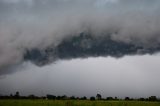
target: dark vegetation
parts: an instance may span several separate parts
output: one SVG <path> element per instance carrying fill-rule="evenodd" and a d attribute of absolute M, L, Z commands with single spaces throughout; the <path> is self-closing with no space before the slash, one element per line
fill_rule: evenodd
<path fill-rule="evenodd" d="M 114 97 L 110 97 L 102 98 L 101 94 L 97 94 L 96 96 L 92 96 L 89 98 L 85 97 L 87 96 L 82 97 L 78 97 L 72 96 L 69 97 L 65 95 L 61 96 L 57 96 L 49 94 L 45 95 L 47 96 L 43 96 L 39 97 L 41 96 L 36 96 L 32 94 L 27 96 L 21 96 L 19 92 L 18 91 L 13 95 L 14 94 L 6 95 L 0 95 L 0 100 L 5 99 L 21 99 L 19 100 L 24 99 L 32 99 L 30 100 L 39 99 L 54 100 L 88 100 L 93 101 L 97 100 L 110 101 L 123 101 L 121 100 L 130 101 L 153 101 L 151 102 L 156 101 L 156 102 L 159 101 L 160 103 L 160 98 L 158 98 L 155 96 L 151 96 L 147 98 L 134 98 L 126 97 L 122 99 L 123 98 Z"/>

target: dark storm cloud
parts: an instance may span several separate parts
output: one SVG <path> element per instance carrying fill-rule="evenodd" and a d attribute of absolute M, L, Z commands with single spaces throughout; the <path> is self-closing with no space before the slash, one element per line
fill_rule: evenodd
<path fill-rule="evenodd" d="M 158 0 L 101 0 L 36 0 L 0 0 L 0 14 L 1 12 L 0 21 L 0 74 L 4 72 L 4 70 L 10 66 L 16 65 L 26 60 L 41 65 L 47 64 L 53 62 L 58 59 L 84 58 L 92 56 L 96 57 L 99 56 L 107 56 L 120 57 L 126 55 L 145 54 L 147 53 L 152 54 L 159 51 L 160 47 L 160 15 L 159 13 L 160 7 L 159 8 L 160 1 Z"/>
<path fill-rule="evenodd" d="M 160 47 L 152 47 L 146 48 L 142 46 L 135 45 L 133 44 L 115 41 L 110 38 L 109 35 L 104 36 L 100 37 L 92 37 L 91 35 L 87 35 L 83 33 L 82 32 L 79 36 L 68 38 L 66 41 L 66 39 L 60 43 L 60 44 L 53 48 L 51 46 L 42 50 L 36 49 L 28 50 L 24 56 L 24 59 L 27 60 L 31 61 L 36 64 L 39 65 L 44 65 L 52 62 L 58 59 L 63 59 L 82 58 L 92 57 L 105 56 L 110 56 L 118 58 L 123 56 L 126 55 L 145 54 L 147 53 L 152 54 L 160 50 Z"/>

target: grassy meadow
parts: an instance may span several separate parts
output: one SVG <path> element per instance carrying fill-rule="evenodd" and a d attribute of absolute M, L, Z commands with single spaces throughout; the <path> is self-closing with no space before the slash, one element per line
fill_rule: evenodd
<path fill-rule="evenodd" d="M 134 101 L 97 101 L 81 100 L 0 100 L 0 106 L 160 106 L 160 102 L 150 102 Z"/>

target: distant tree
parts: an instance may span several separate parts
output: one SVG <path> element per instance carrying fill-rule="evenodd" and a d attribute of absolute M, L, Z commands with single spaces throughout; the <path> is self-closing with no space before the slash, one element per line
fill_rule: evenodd
<path fill-rule="evenodd" d="M 61 98 L 61 99 L 65 100 L 69 98 L 65 95 L 64 94 Z"/>
<path fill-rule="evenodd" d="M 47 99 L 50 99 L 55 100 L 56 98 L 56 96 L 48 94 L 46 95 Z"/>
<path fill-rule="evenodd" d="M 141 98 L 137 99 L 140 101 L 145 101 L 145 98 Z"/>
<path fill-rule="evenodd" d="M 80 98 L 78 97 L 76 97 L 76 100 L 80 100 Z"/>
<path fill-rule="evenodd" d="M 150 98 L 149 96 L 149 101 L 157 101 L 157 97 L 155 96 L 151 96 Z"/>
<path fill-rule="evenodd" d="M 32 94 L 28 96 L 28 99 L 36 99 L 36 96 Z"/>
<path fill-rule="evenodd" d="M 130 98 L 129 97 L 125 97 L 125 100 L 130 100 Z"/>
<path fill-rule="evenodd" d="M 20 93 L 17 91 L 14 96 L 16 99 L 20 98 Z"/>
<path fill-rule="evenodd" d="M 114 100 L 113 97 L 107 97 L 106 100 Z"/>
<path fill-rule="evenodd" d="M 61 96 L 57 96 L 56 99 L 59 100 L 61 99 Z"/>
<path fill-rule="evenodd" d="M 71 100 L 75 100 L 76 99 L 75 96 L 71 96 L 70 98 Z"/>
<path fill-rule="evenodd" d="M 10 94 L 10 98 L 13 98 L 13 94 Z"/>
<path fill-rule="evenodd" d="M 114 100 L 118 100 L 118 97 L 115 97 Z"/>
<path fill-rule="evenodd" d="M 80 99 L 82 100 L 87 100 L 87 97 L 85 96 Z"/>
<path fill-rule="evenodd" d="M 20 96 L 19 92 L 17 91 L 15 95 L 16 96 Z"/>
<path fill-rule="evenodd" d="M 46 96 L 42 96 L 40 97 L 38 98 L 40 99 L 47 99 Z"/>
<path fill-rule="evenodd" d="M 91 102 L 92 101 L 95 101 L 95 97 L 91 96 L 93 97 L 90 97 Z"/>
<path fill-rule="evenodd" d="M 97 94 L 96 97 L 98 100 L 101 100 L 102 96 L 99 94 Z"/>

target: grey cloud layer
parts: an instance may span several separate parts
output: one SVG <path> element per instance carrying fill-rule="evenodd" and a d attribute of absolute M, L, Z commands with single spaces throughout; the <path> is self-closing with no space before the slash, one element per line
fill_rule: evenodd
<path fill-rule="evenodd" d="M 153 53 L 159 51 L 160 45 L 160 16 L 159 12 L 160 8 L 160 1 L 158 0 L 101 0 L 34 0 L 0 0 L 0 14 L 1 12 L 0 21 L 0 70 L 3 70 L 7 67 L 21 63 L 25 60 L 40 61 L 47 63 L 49 63 L 45 61 L 53 61 L 58 58 L 64 59 L 65 58 L 83 57 L 94 56 L 105 56 L 109 55 L 114 56 L 122 56 L 126 54 L 137 54 L 141 51 L 145 51 L 145 53 Z M 78 46 L 73 46 L 77 41 L 73 39 L 75 38 L 79 39 Z M 80 39 L 80 37 L 83 32 L 86 36 Z M 113 55 L 112 52 L 106 52 L 105 49 L 112 51 L 116 54 Z M 67 49 L 67 45 L 71 45 L 72 49 Z M 49 49 L 52 52 L 45 52 Z M 106 41 L 112 42 L 110 44 Z M 95 48 L 100 48 L 101 46 L 101 50 Z M 103 46 L 105 45 L 109 45 L 111 46 Z M 66 46 L 64 44 L 67 42 Z M 35 53 L 36 49 L 38 51 Z M 73 50 L 69 52 L 68 50 Z"/>

